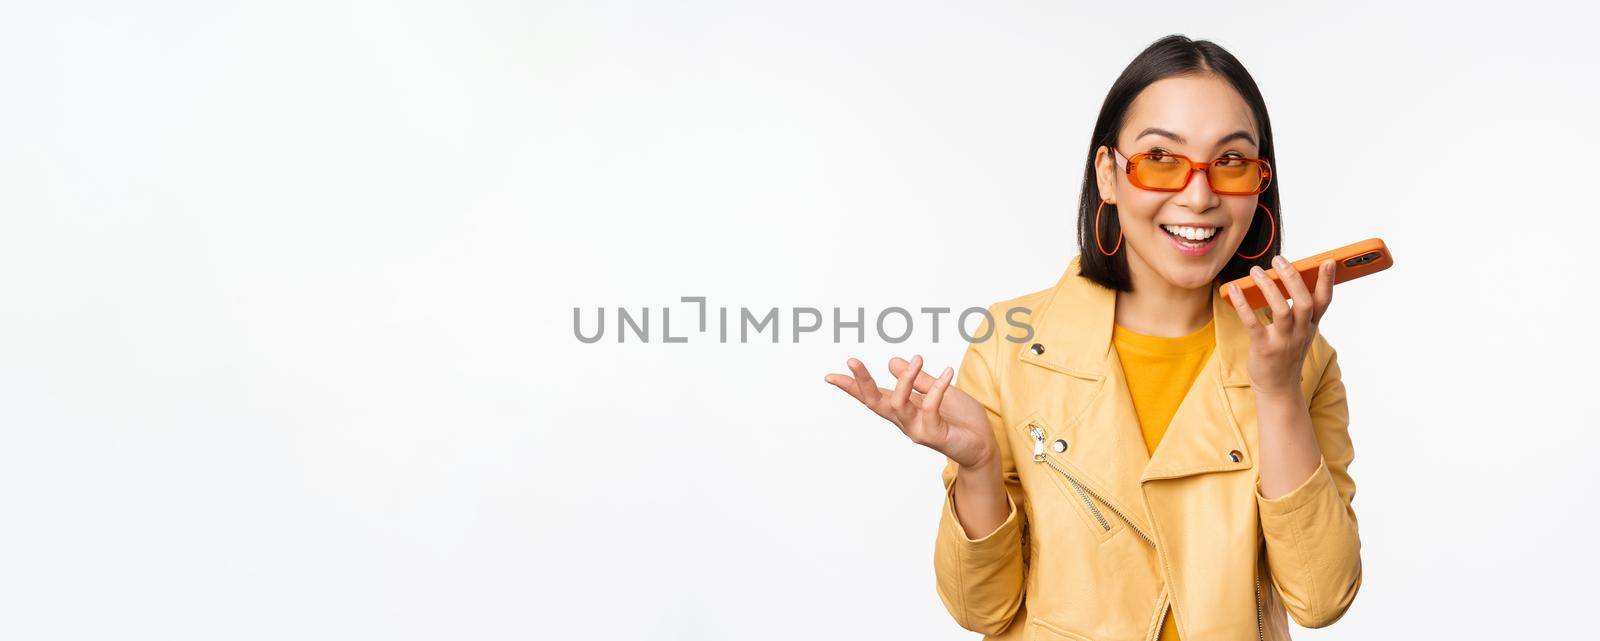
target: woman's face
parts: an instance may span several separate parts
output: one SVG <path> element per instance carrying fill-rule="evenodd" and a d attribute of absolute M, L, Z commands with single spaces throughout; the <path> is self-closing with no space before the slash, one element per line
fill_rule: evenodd
<path fill-rule="evenodd" d="M 1102 196 L 1111 200 L 1102 212 L 1106 217 L 1115 211 L 1121 226 L 1130 272 L 1136 284 L 1155 276 L 1183 289 L 1209 287 L 1237 250 L 1257 211 L 1258 196 L 1216 195 L 1202 174 L 1194 175 L 1184 190 L 1177 192 L 1148 191 L 1132 185 L 1109 148 L 1102 146 L 1096 152 L 1097 180 Z M 1152 83 L 1134 100 L 1118 138 L 1118 148 L 1126 159 L 1136 153 L 1160 151 L 1185 155 L 1198 164 L 1226 155 L 1259 158 L 1259 134 L 1247 102 L 1224 80 L 1213 76 L 1168 78 Z M 1108 233 L 1101 239 L 1107 248 L 1114 246 L 1115 238 Z M 1204 239 L 1198 243 L 1182 236 Z"/>

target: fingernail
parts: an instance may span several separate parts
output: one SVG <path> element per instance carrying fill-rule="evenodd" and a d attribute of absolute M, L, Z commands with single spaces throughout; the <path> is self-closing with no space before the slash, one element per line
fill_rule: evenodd
<path fill-rule="evenodd" d="M 1253 265 L 1251 268 L 1251 274 L 1259 276 L 1264 274 L 1264 270 L 1258 265 Z"/>
<path fill-rule="evenodd" d="M 1230 284 L 1229 286 L 1230 290 L 1230 294 L 1236 299 L 1241 296 L 1241 291 L 1237 284 Z"/>
<path fill-rule="evenodd" d="M 1281 255 L 1273 257 L 1273 264 L 1281 268 L 1286 267 L 1288 264 L 1286 259 L 1285 259 Z"/>

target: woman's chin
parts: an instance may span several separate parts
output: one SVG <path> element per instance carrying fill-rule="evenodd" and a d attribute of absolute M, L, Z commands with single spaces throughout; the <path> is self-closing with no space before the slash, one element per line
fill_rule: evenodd
<path fill-rule="evenodd" d="M 1163 275 L 1168 282 L 1177 287 L 1188 289 L 1210 288 L 1220 270 L 1214 269 L 1209 265 L 1183 265 L 1181 266 L 1170 266 L 1163 271 Z"/>

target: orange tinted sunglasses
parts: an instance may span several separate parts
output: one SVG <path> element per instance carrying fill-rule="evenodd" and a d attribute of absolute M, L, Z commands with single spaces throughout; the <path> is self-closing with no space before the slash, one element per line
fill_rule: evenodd
<path fill-rule="evenodd" d="M 1215 193 L 1222 195 L 1255 195 L 1265 191 L 1271 182 L 1271 168 L 1264 159 L 1223 156 L 1202 165 L 1183 155 L 1167 153 L 1138 153 L 1125 158 L 1117 148 L 1112 148 L 1119 165 L 1129 177 L 1131 183 L 1139 188 L 1152 191 L 1175 192 L 1185 190 L 1195 171 L 1205 173 L 1208 184 Z"/>

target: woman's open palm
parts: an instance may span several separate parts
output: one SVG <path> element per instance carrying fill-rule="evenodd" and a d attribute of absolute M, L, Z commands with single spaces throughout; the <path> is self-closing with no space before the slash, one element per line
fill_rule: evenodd
<path fill-rule="evenodd" d="M 889 369 L 896 379 L 896 388 L 888 389 L 879 387 L 862 363 L 853 357 L 846 362 L 853 375 L 833 373 L 825 379 L 895 425 L 914 442 L 935 449 L 964 467 L 976 467 L 993 461 L 999 453 L 988 422 L 986 410 L 973 398 L 952 385 L 954 370 L 947 367 L 937 379 L 922 371 L 923 360 L 919 354 L 909 362 L 897 357 L 890 360 Z"/>

